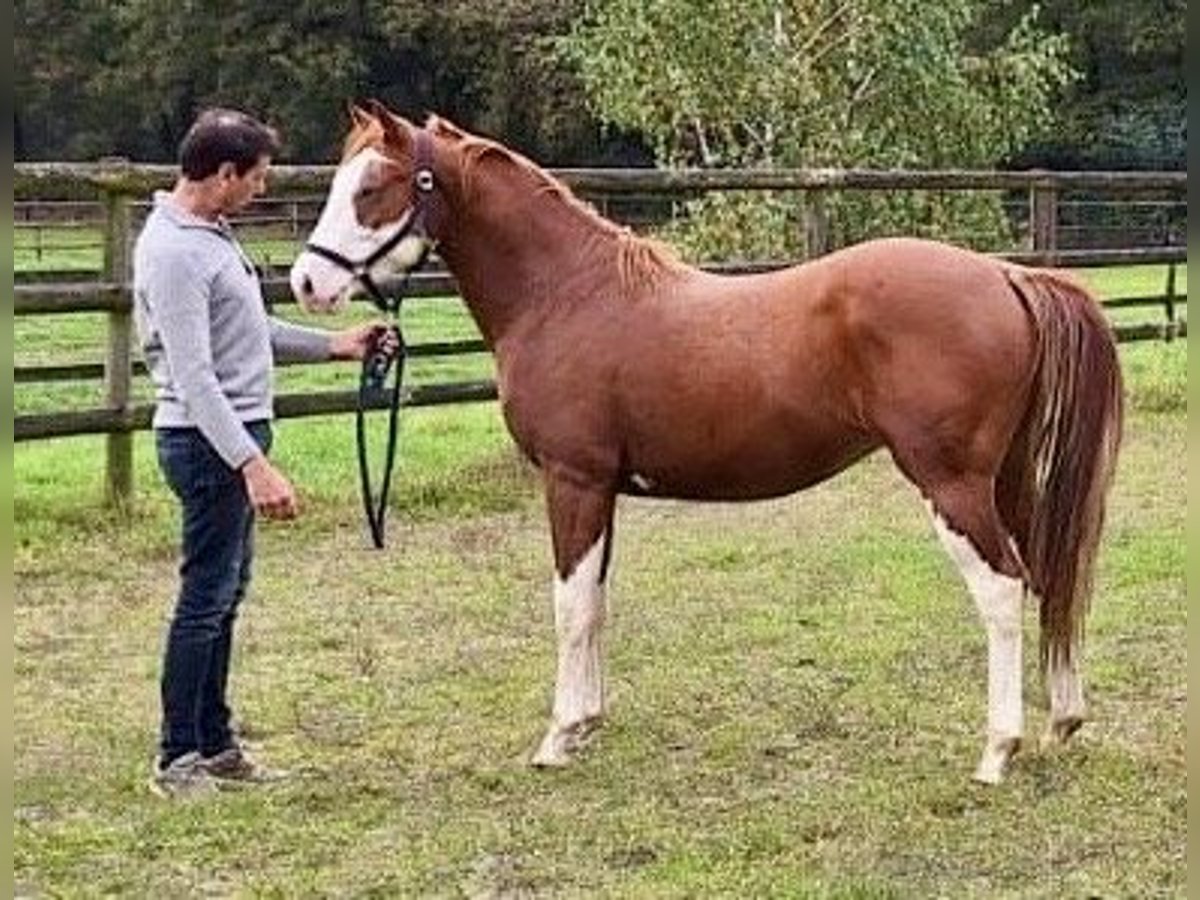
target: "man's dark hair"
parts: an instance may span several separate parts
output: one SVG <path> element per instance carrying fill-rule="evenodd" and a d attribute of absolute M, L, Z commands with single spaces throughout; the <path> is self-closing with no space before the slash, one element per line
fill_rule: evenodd
<path fill-rule="evenodd" d="M 262 157 L 272 157 L 279 152 L 279 139 L 275 130 L 243 112 L 229 109 L 213 108 L 201 113 L 182 140 L 179 149 L 179 160 L 183 175 L 190 180 L 202 180 L 217 172 L 223 163 L 232 162 L 239 177 L 243 175 L 257 164 Z"/>

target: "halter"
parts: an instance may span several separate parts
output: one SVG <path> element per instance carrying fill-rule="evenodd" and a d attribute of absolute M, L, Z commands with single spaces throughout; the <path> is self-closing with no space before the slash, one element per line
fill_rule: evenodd
<path fill-rule="evenodd" d="M 368 293 L 376 307 L 391 320 L 389 325 L 378 330 L 372 338 L 369 352 L 365 355 L 361 372 L 356 413 L 356 436 L 362 498 L 373 544 L 378 550 L 384 547 L 384 522 L 397 445 L 398 420 L 406 347 L 399 321 L 400 306 L 411 274 L 425 264 L 433 242 L 427 230 L 427 212 L 436 185 L 433 171 L 431 138 L 424 130 L 417 130 L 415 138 L 413 185 L 413 205 L 410 213 L 393 234 L 363 259 L 355 261 L 334 250 L 312 242 L 306 242 L 306 250 L 348 271 Z M 377 500 L 373 494 L 367 456 L 365 413 L 372 399 L 386 389 L 388 372 L 395 362 L 394 382 L 390 391 L 388 436 L 380 491 Z M 404 239 L 414 235 L 422 240 L 422 252 L 416 262 L 404 270 L 403 277 L 393 297 L 385 295 L 372 275 L 373 268 L 392 253 Z M 384 342 L 389 331 L 395 334 L 398 344 L 394 353 L 384 349 Z"/>
<path fill-rule="evenodd" d="M 402 221 L 396 231 L 363 259 L 355 261 L 334 250 L 310 241 L 306 243 L 305 249 L 345 270 L 366 289 L 375 305 L 385 314 L 395 316 L 398 312 L 407 277 L 425 264 L 432 242 L 426 224 L 428 208 L 435 186 L 435 180 L 432 163 L 432 145 L 430 137 L 424 130 L 417 130 L 415 137 L 413 188 L 413 205 L 409 215 Z M 403 240 L 414 235 L 423 240 L 422 254 L 415 263 L 404 271 L 405 279 L 396 297 L 390 298 L 385 295 L 372 275 L 373 268 L 392 253 Z"/>

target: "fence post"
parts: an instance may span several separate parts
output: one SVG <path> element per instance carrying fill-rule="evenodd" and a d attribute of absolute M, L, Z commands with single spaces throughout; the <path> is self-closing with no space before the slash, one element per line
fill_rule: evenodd
<path fill-rule="evenodd" d="M 1030 196 L 1033 244 L 1032 250 L 1044 252 L 1046 258 L 1042 264 L 1053 267 L 1058 264 L 1057 252 L 1058 248 L 1057 235 L 1057 186 L 1050 178 L 1040 178 L 1033 181 Z"/>
<path fill-rule="evenodd" d="M 1167 339 L 1171 340 L 1176 336 L 1178 329 L 1176 318 L 1176 264 L 1173 262 L 1169 264 L 1164 299 L 1164 310 L 1166 318 L 1166 329 Z"/>
<path fill-rule="evenodd" d="M 107 347 L 105 365 L 105 397 L 108 408 L 128 413 L 132 391 L 132 364 L 133 320 L 131 304 L 125 304 L 122 308 L 108 312 Z M 130 205 L 127 197 L 118 190 L 108 190 L 103 195 L 105 218 L 104 279 L 123 286 L 122 295 L 130 298 Z M 106 475 L 106 499 L 110 504 L 125 510 L 131 501 L 133 486 L 133 435 L 130 430 L 107 434 Z"/>
<path fill-rule="evenodd" d="M 801 206 L 803 259 L 813 259 L 822 255 L 829 251 L 829 215 L 826 203 L 827 192 L 819 188 L 805 189 L 801 194 Z"/>

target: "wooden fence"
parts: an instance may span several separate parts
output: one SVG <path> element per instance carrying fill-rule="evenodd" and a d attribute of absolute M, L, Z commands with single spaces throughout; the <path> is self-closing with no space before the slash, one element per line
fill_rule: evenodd
<path fill-rule="evenodd" d="M 150 427 L 151 405 L 132 403 L 133 378 L 145 370 L 135 359 L 129 274 L 133 230 L 131 206 L 174 181 L 174 167 L 135 165 L 119 161 L 94 164 L 58 163 L 15 165 L 15 192 L 18 203 L 50 197 L 97 203 L 103 215 L 104 265 L 100 282 L 63 284 L 18 282 L 13 293 L 16 316 L 93 311 L 107 314 L 107 348 L 104 362 L 14 368 L 14 381 L 24 383 L 104 378 L 105 400 L 103 408 L 15 416 L 14 435 L 17 441 L 96 433 L 107 434 L 106 487 L 110 500 L 123 504 L 132 496 L 132 432 Z M 554 173 L 579 193 L 593 198 L 638 195 L 677 196 L 724 190 L 800 191 L 813 198 L 830 191 L 980 190 L 1022 192 L 1029 198 L 1032 246 L 1004 257 L 1029 264 L 1075 268 L 1152 263 L 1171 265 L 1163 295 L 1122 299 L 1111 306 L 1157 305 L 1166 314 L 1159 322 L 1117 327 L 1121 340 L 1170 339 L 1186 334 L 1186 320 L 1176 317 L 1176 305 L 1187 301 L 1174 290 L 1174 264 L 1186 262 L 1186 247 L 1173 246 L 1077 251 L 1058 249 L 1058 197 L 1066 191 L 1087 191 L 1114 197 L 1186 196 L 1186 173 L 1137 173 L 815 170 L 740 170 L 692 171 L 570 169 Z M 280 419 L 353 411 L 358 396 L 353 390 L 278 395 L 275 408 Z M 495 384 L 488 381 L 420 386 L 405 391 L 406 407 L 495 399 Z M 273 168 L 272 183 L 276 194 L 324 194 L 333 171 L 329 166 L 285 166 Z M 446 296 L 458 293 L 453 280 L 446 272 L 423 272 L 412 279 L 409 296 Z M 486 349 L 480 340 L 419 344 L 411 348 L 414 357 L 477 353 Z M 286 279 L 268 278 L 263 293 L 272 305 L 292 302 Z M 719 265 L 712 269 L 729 272 L 761 271 L 779 264 Z"/>

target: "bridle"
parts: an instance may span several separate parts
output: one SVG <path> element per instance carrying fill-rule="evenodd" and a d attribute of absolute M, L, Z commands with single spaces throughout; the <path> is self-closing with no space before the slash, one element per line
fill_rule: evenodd
<path fill-rule="evenodd" d="M 330 262 L 349 273 L 364 287 L 377 307 L 386 314 L 395 315 L 398 310 L 407 276 L 424 265 L 433 242 L 427 227 L 428 212 L 436 185 L 432 161 L 432 139 L 424 129 L 416 131 L 415 136 L 412 209 L 393 234 L 361 260 L 353 260 L 334 250 L 310 241 L 305 244 L 305 250 Z M 423 251 L 417 261 L 404 272 L 406 279 L 396 297 L 390 298 L 385 295 L 373 277 L 372 270 L 411 235 L 422 239 Z"/>
<path fill-rule="evenodd" d="M 412 209 L 393 234 L 361 260 L 352 260 L 336 251 L 310 241 L 305 244 L 305 249 L 347 271 L 366 291 L 377 308 L 390 319 L 390 324 L 373 335 L 369 351 L 364 357 L 360 378 L 356 416 L 356 435 L 362 498 L 373 544 L 378 550 L 384 547 L 384 522 L 397 445 L 398 417 L 405 360 L 407 354 L 399 319 L 401 303 L 412 273 L 424 266 L 434 242 L 428 230 L 429 209 L 433 201 L 436 182 L 434 174 L 432 138 L 422 129 L 415 132 Z M 388 373 L 394 362 L 395 368 L 394 382 L 388 397 L 389 423 L 384 468 L 378 498 L 373 495 L 366 445 L 366 409 L 379 405 L 378 396 L 386 390 Z M 422 243 L 422 251 L 416 262 L 406 268 L 394 296 L 385 295 L 371 272 L 408 237 L 418 237 Z M 387 351 L 385 341 L 389 332 L 395 335 L 397 345 L 395 351 Z"/>

